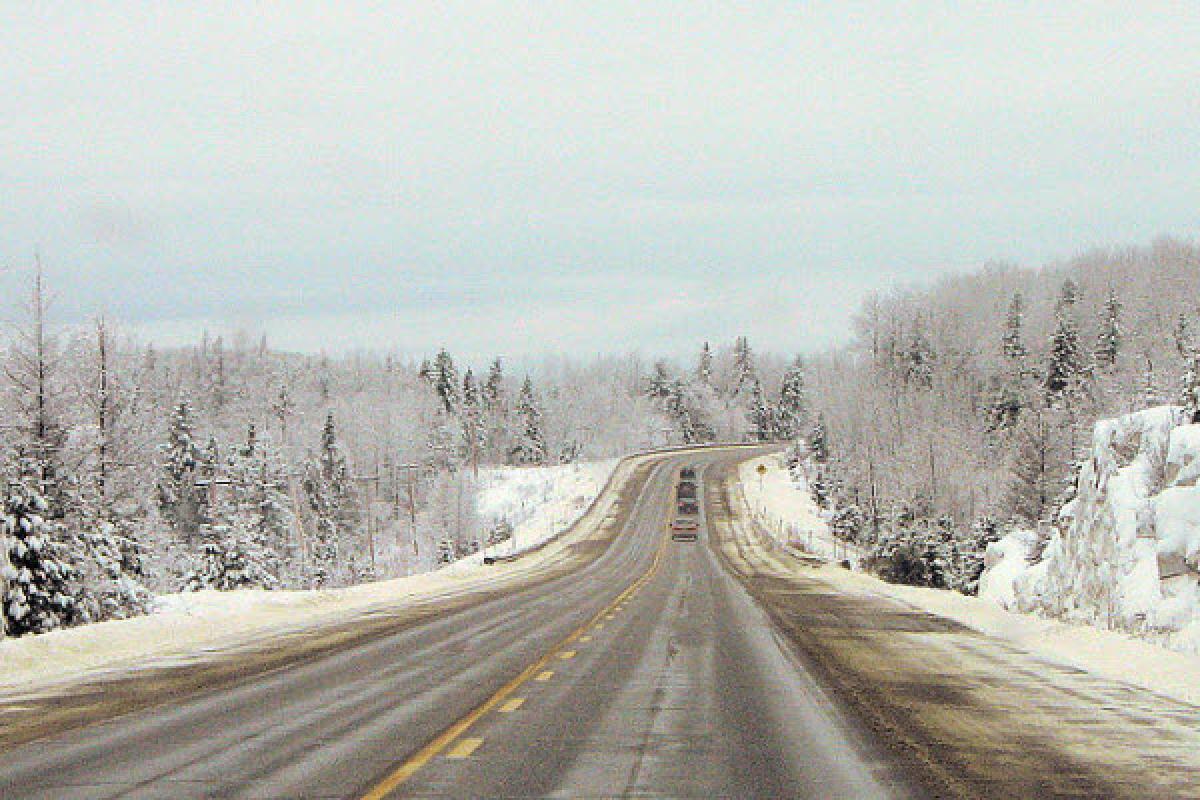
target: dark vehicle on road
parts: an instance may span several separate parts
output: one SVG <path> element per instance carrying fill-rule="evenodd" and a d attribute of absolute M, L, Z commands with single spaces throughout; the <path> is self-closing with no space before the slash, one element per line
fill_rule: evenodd
<path fill-rule="evenodd" d="M 676 495 L 678 499 L 697 499 L 697 487 L 694 482 L 682 481 L 678 485 Z"/>
<path fill-rule="evenodd" d="M 677 513 L 681 515 L 697 515 L 699 512 L 698 500 L 690 498 L 682 498 L 677 501 Z"/>
<path fill-rule="evenodd" d="M 680 471 L 680 476 L 679 474 L 680 481 L 687 481 L 694 482 L 696 479 L 696 470 L 692 467 L 683 467 Z"/>
<path fill-rule="evenodd" d="M 697 520 L 689 518 L 677 517 L 671 524 L 671 538 L 675 541 L 696 541 L 698 537 L 699 524 Z"/>

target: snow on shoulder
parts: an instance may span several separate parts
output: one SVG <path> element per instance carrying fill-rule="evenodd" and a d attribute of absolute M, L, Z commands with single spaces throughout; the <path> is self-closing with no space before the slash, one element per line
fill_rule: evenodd
<path fill-rule="evenodd" d="M 557 555 L 558 547 L 554 543 L 514 564 L 483 568 L 481 552 L 434 571 L 337 589 L 313 590 L 209 590 L 158 596 L 155 614 L 56 630 L 48 633 L 0 640 L 0 697 L 45 691 L 83 677 L 159 665 L 200 661 L 245 648 L 264 638 L 349 622 L 365 614 L 442 596 L 449 597 L 490 583 L 503 571 L 528 569 Z M 524 551 L 546 542 L 579 522 L 610 481 L 616 486 L 630 475 L 638 457 L 619 462 L 615 460 L 550 467 L 507 468 L 481 471 L 482 489 L 476 501 L 482 519 L 507 519 L 512 526 L 512 543 L 498 546 Z"/>
<path fill-rule="evenodd" d="M 756 522 L 781 543 L 814 555 L 834 561 L 849 560 L 856 568 L 863 557 L 860 550 L 852 544 L 835 539 L 825 515 L 815 501 L 803 471 L 789 469 L 784 454 L 772 454 L 743 461 L 739 466 L 739 479 L 748 506 Z"/>

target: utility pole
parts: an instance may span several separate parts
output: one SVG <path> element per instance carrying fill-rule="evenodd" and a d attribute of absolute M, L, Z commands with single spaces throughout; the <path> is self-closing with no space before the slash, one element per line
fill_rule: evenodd
<path fill-rule="evenodd" d="M 408 463 L 396 465 L 396 469 L 404 469 L 407 473 L 407 496 L 409 509 L 410 523 L 410 530 L 412 542 L 413 556 L 419 556 L 419 549 L 416 525 L 415 498 L 415 483 L 414 472 L 420 468 L 420 465 L 416 463 Z"/>
<path fill-rule="evenodd" d="M 377 562 L 375 542 L 374 519 L 374 505 L 380 479 L 380 474 L 378 467 L 373 474 L 367 475 L 353 476 L 353 480 L 362 483 L 366 486 L 366 499 L 364 505 L 364 510 L 366 518 L 366 529 L 368 540 L 368 547 L 372 573 L 377 575 Z"/>

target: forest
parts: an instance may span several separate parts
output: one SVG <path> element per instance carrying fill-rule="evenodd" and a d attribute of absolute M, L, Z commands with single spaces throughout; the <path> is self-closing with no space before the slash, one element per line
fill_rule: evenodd
<path fill-rule="evenodd" d="M 335 587 L 429 570 L 504 538 L 506 530 L 482 530 L 474 514 L 475 482 L 485 466 L 562 464 L 686 442 L 780 438 L 784 433 L 771 426 L 777 399 L 767 399 L 755 357 L 745 339 L 715 353 L 705 344 L 694 374 L 629 355 L 579 362 L 561 357 L 511 375 L 501 356 L 479 365 L 460 364 L 446 349 L 418 362 L 382 352 L 334 356 L 274 351 L 263 336 L 204 337 L 192 347 L 165 349 L 121 333 L 118 323 L 100 316 L 85 325 L 62 325 L 54 317 L 53 290 L 39 266 L 10 332 L 4 372 L 5 447 L 0 465 L 8 488 L 0 566 L 7 585 L 2 620 L 6 636 L 145 613 L 157 594 L 204 589 Z M 766 381 L 774 379 L 775 360 L 763 358 Z"/>
<path fill-rule="evenodd" d="M 99 316 L 84 326 L 55 319 L 50 281 L 38 266 L 9 334 L 4 362 L 5 446 L 0 462 L 7 488 L 0 566 L 8 588 L 1 618 L 7 636 L 147 612 L 155 594 L 200 589 L 336 587 L 427 570 L 502 539 L 504 530 L 481 530 L 471 511 L 478 470 L 491 465 L 544 465 L 615 456 L 658 446 L 719 441 L 777 442 L 788 446 L 795 472 L 808 480 L 836 535 L 870 549 L 870 568 L 889 580 L 974 592 L 985 546 L 1014 525 L 1050 534 L 1096 418 L 1169 402 L 1197 408 L 1200 248 L 1164 239 L 1149 246 L 1091 252 L 1035 270 L 999 264 L 920 287 L 895 289 L 867 298 L 847 344 L 828 352 L 759 355 L 744 336 L 726 344 L 698 343 L 694 358 L 647 360 L 631 353 L 580 360 L 563 357 L 513 370 L 502 355 L 481 364 L 460 363 L 447 349 L 418 360 L 379 350 L 341 355 L 280 352 L 263 335 L 205 336 L 188 348 L 160 348 L 122 332 L 119 321 Z"/>
<path fill-rule="evenodd" d="M 1095 420 L 1162 404 L 1181 404 L 1196 413 L 1200 309 L 1200 250 L 1191 243 L 1164 239 L 1147 246 L 1092 251 L 1036 270 L 995 263 L 976 273 L 949 277 L 928 288 L 894 290 L 867 299 L 857 316 L 852 343 L 810 361 L 811 402 L 819 413 L 815 446 L 806 456 L 818 499 L 829 508 L 836 534 L 872 548 L 874 569 L 889 580 L 975 591 L 985 546 L 1014 526 L 1036 531 L 1042 547 L 1059 522 L 1058 512 L 1073 496 L 1080 459 L 1089 447 Z"/>

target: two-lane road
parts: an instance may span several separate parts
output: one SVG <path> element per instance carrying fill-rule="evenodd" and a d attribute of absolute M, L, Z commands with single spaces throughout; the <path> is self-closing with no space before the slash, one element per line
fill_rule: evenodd
<path fill-rule="evenodd" d="M 630 481 L 612 523 L 617 530 L 600 555 L 578 571 L 371 636 L 223 685 L 10 748 L 0 756 L 0 796 L 19 798 L 330 798 L 399 796 L 500 797 L 726 796 L 866 797 L 883 795 L 873 760 L 856 742 L 821 693 L 788 658 L 765 617 L 719 568 L 704 542 L 670 544 L 663 535 L 678 466 L 730 458 L 730 450 L 700 455 L 663 457 L 641 480 Z M 137 677 L 105 688 L 104 695 L 137 694 Z"/>
<path fill-rule="evenodd" d="M 1003 642 L 860 589 L 835 567 L 815 568 L 766 539 L 747 519 L 732 466 L 749 455 L 745 450 L 711 449 L 664 456 L 639 465 L 596 531 L 576 538 L 554 563 L 529 573 L 497 571 L 496 586 L 458 597 L 435 613 L 381 618 L 293 651 L 283 644 L 235 667 L 154 671 L 78 692 L 46 708 L 38 739 L 0 751 L 0 798 L 389 798 L 394 797 L 559 798 L 1200 797 L 1200 709 L 1042 661 Z M 665 535 L 677 471 L 684 463 L 698 465 L 704 490 L 703 523 L 698 542 L 673 542 Z M 72 728 L 113 709 L 124 715 Z"/>

